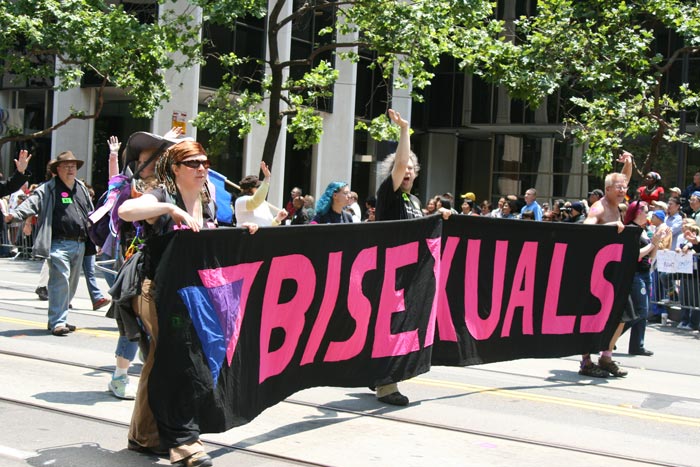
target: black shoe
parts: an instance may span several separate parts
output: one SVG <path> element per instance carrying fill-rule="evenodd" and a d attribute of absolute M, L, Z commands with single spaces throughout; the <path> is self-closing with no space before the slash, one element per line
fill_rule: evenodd
<path fill-rule="evenodd" d="M 630 350 L 627 354 L 633 355 L 646 356 L 650 356 L 654 355 L 654 352 L 646 349 L 642 347 L 642 348 L 635 350 Z"/>
<path fill-rule="evenodd" d="M 198 452 L 180 461 L 174 465 L 182 467 L 213 467 L 213 462 L 210 456 L 203 452 Z"/>
<path fill-rule="evenodd" d="M 51 331 L 52 335 L 57 336 L 64 336 L 70 333 L 70 330 L 65 326 L 58 326 Z"/>
<path fill-rule="evenodd" d="M 647 319 L 647 321 L 648 323 L 659 324 L 661 323 L 661 315 L 654 315 Z"/>
<path fill-rule="evenodd" d="M 67 324 L 63 325 L 68 329 L 69 332 L 73 332 L 78 328 L 74 325 Z M 51 330 L 50 326 L 47 323 L 47 330 Z"/>
<path fill-rule="evenodd" d="M 388 395 L 378 398 L 378 400 L 384 403 L 392 405 L 400 406 L 404 406 L 408 405 L 409 399 L 398 391 Z"/>
<path fill-rule="evenodd" d="M 128 449 L 133 451 L 148 455 L 154 455 L 160 457 L 169 457 L 169 449 L 160 447 L 150 447 L 142 446 L 135 441 L 128 439 Z"/>
<path fill-rule="evenodd" d="M 48 301 L 48 292 L 47 287 L 36 287 L 35 292 L 38 296 L 39 300 L 44 301 Z"/>

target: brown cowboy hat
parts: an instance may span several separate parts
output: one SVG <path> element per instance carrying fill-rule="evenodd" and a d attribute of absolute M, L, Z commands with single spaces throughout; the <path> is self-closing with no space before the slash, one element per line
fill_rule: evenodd
<path fill-rule="evenodd" d="M 77 159 L 71 151 L 65 151 L 58 155 L 56 159 L 50 161 L 48 165 L 49 170 L 54 174 L 57 174 L 57 166 L 62 163 L 67 162 L 75 162 L 77 165 L 77 169 L 79 169 L 84 165 L 84 161 Z"/>

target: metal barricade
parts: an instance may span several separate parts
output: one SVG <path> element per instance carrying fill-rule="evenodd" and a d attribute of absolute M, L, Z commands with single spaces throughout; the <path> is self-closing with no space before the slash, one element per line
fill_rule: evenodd
<path fill-rule="evenodd" d="M 695 254 L 693 260 L 693 274 L 673 272 L 660 272 L 654 268 L 652 271 L 652 282 L 651 303 L 655 310 L 656 314 L 663 313 L 667 313 L 668 319 L 674 322 L 681 322 L 685 311 L 692 310 L 700 310 L 700 275 L 698 272 L 698 258 L 700 255 Z"/>
<path fill-rule="evenodd" d="M 36 228 L 30 220 L 31 232 L 28 236 L 23 231 L 25 221 L 14 221 L 10 223 L 3 222 L 0 234 L 0 257 L 12 257 L 12 259 L 32 259 L 32 250 L 34 243 L 36 232 Z"/>

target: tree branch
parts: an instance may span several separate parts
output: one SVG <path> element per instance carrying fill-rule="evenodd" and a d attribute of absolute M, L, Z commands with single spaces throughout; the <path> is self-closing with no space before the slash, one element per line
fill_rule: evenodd
<path fill-rule="evenodd" d="M 107 82 L 107 78 L 105 77 L 102 82 L 100 87 L 97 92 L 98 100 L 98 104 L 94 113 L 90 115 L 79 115 L 71 114 L 62 120 L 51 126 L 42 130 L 30 134 L 11 136 L 0 138 L 0 147 L 8 142 L 19 141 L 24 141 L 42 137 L 52 132 L 74 120 L 87 120 L 99 118 L 104 102 L 104 92 Z"/>
<path fill-rule="evenodd" d="M 657 66 L 657 69 L 660 73 L 664 74 L 668 72 L 674 63 L 679 57 L 681 54 L 688 53 L 695 53 L 700 52 L 700 46 L 688 46 L 690 47 L 685 47 L 675 50 L 663 66 Z"/>
<path fill-rule="evenodd" d="M 351 5 L 356 2 L 353 0 L 349 0 L 334 2 L 330 2 L 326 0 L 323 0 L 321 4 L 311 5 L 308 1 L 301 7 L 290 15 L 284 18 L 277 23 L 276 23 L 275 27 L 279 29 L 310 12 L 315 11 L 319 11 L 327 9 L 339 9 L 339 7 L 346 5 Z"/>
<path fill-rule="evenodd" d="M 327 44 L 316 49 L 305 59 L 293 60 L 277 64 L 279 68 L 298 66 L 308 66 L 312 64 L 314 59 L 319 55 L 325 52 L 343 48 L 364 47 L 370 46 L 368 43 L 361 41 L 354 41 L 356 42 L 336 43 Z"/>

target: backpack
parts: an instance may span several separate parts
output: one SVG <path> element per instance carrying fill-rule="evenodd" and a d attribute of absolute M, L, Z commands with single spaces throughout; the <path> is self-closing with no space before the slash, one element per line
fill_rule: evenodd
<path fill-rule="evenodd" d="M 120 227 L 122 222 L 118 215 L 118 208 L 125 201 L 131 197 L 131 188 L 130 177 L 124 174 L 118 174 L 110 179 L 107 191 L 97 201 L 95 210 L 90 213 L 88 217 L 88 235 L 94 244 L 100 248 L 104 254 L 113 257 L 118 247 Z"/>

